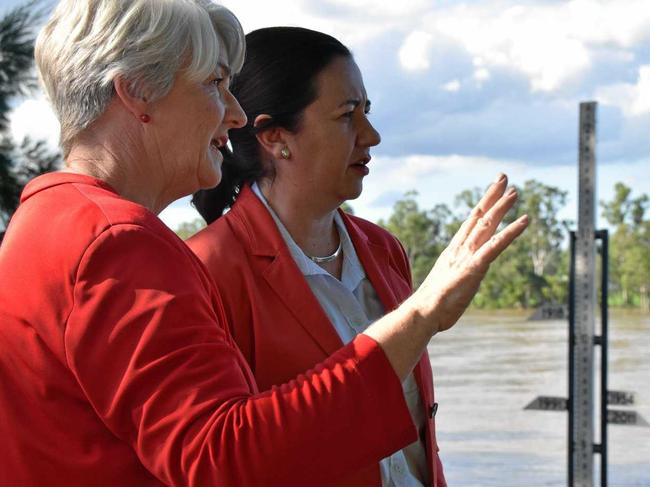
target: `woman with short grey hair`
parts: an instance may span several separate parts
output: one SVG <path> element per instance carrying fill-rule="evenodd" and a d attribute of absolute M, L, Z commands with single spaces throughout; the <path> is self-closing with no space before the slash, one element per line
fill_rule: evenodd
<path fill-rule="evenodd" d="M 494 235 L 496 227 L 514 200 L 505 194 L 504 178 L 493 184 L 420 289 L 397 308 L 317 366 L 285 384 L 260 393 L 248 366 L 229 334 L 221 300 L 206 269 L 179 238 L 155 216 L 174 199 L 218 184 L 229 129 L 243 126 L 247 119 L 229 89 L 230 78 L 243 64 L 243 31 L 233 13 L 206 0 L 62 0 L 37 40 L 36 58 L 40 76 L 60 121 L 65 169 L 36 178 L 26 187 L 0 251 L 0 485 L 96 486 L 211 485 L 326 485 L 414 441 L 417 435 L 399 383 L 412 369 L 432 335 L 452 327 L 473 296 L 491 261 L 526 227 L 523 220 Z"/>
<path fill-rule="evenodd" d="M 234 72 L 238 71 L 243 63 L 245 42 L 238 20 L 229 10 L 208 0 L 193 1 L 77 2 L 73 1 L 61 2 L 38 37 L 35 54 L 42 83 L 57 114 L 61 125 L 61 144 L 67 157 L 73 139 L 104 112 L 114 95 L 114 79 L 121 76 L 127 81 L 131 95 L 153 102 L 169 93 L 179 70 L 191 81 L 203 81 L 214 73 L 220 53 Z"/>

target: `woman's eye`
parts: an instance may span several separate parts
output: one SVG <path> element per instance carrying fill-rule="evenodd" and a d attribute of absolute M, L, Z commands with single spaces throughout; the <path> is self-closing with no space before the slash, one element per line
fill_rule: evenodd
<path fill-rule="evenodd" d="M 352 119 L 351 118 L 353 117 L 354 113 L 354 111 L 349 111 L 351 112 L 347 112 L 342 115 L 344 117 Z"/>
<path fill-rule="evenodd" d="M 224 80 L 224 78 L 216 78 L 212 80 L 212 84 L 217 87 L 221 85 L 221 84 Z"/>

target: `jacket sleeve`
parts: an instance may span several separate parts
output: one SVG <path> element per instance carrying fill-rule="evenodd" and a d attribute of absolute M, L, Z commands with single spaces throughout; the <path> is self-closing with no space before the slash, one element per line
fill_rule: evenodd
<path fill-rule="evenodd" d="M 88 248 L 80 262 L 74 286 L 75 304 L 63 330 L 67 363 L 98 416 L 117 437 L 131 445 L 145 467 L 166 484 L 199 486 L 322 485 L 373 462 L 415 440 L 416 434 L 398 380 L 378 344 L 363 335 L 308 372 L 283 385 L 257 394 L 244 360 L 218 320 L 211 292 L 197 275 L 197 264 L 170 241 L 136 225 L 117 225 L 102 233 Z"/>

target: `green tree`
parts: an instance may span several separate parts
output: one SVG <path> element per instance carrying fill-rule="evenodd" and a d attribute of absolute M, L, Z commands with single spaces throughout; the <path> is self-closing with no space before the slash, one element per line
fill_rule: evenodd
<path fill-rule="evenodd" d="M 345 213 L 349 214 L 354 215 L 354 211 L 351 205 L 346 201 L 347 202 L 343 202 L 340 207 Z"/>
<path fill-rule="evenodd" d="M 34 141 L 27 137 L 17 144 L 13 139 L 9 131 L 9 115 L 12 100 L 34 94 L 37 84 L 34 76 L 33 63 L 33 54 L 35 35 L 34 28 L 43 18 L 43 10 L 38 8 L 39 1 L 35 0 L 11 10 L 0 19 L 0 228 L 5 227 L 18 204 L 21 191 L 25 184 L 34 176 L 55 169 L 59 163 L 61 156 L 50 152 L 42 141 Z"/>
<path fill-rule="evenodd" d="M 608 202 L 601 201 L 602 215 L 614 229 L 611 237 L 609 261 L 609 271 L 612 303 L 625 306 L 639 306 L 646 310 L 650 310 L 650 219 L 645 218 L 647 211 L 650 206 L 650 198 L 644 194 L 633 199 L 631 188 L 619 182 L 614 185 L 614 198 Z"/>
<path fill-rule="evenodd" d="M 454 205 L 462 211 L 466 210 L 468 214 L 479 202 L 484 192 L 481 188 L 475 186 L 474 188 L 461 191 L 454 199 Z M 463 221 L 466 218 L 462 218 Z"/>
<path fill-rule="evenodd" d="M 410 191 L 405 194 L 403 199 L 397 201 L 394 205 L 392 214 L 387 221 L 380 220 L 379 224 L 385 228 L 398 238 L 404 246 L 411 265 L 414 285 L 418 286 L 425 278 L 433 264 L 448 242 L 448 220 L 452 214 L 445 205 L 438 205 L 432 210 L 428 211 L 420 209 L 416 200 L 417 192 Z"/>
<path fill-rule="evenodd" d="M 174 231 L 182 240 L 186 240 L 202 229 L 206 227 L 206 224 L 204 220 L 200 218 L 196 218 L 196 219 L 190 222 L 184 222 L 179 225 Z"/>
<path fill-rule="evenodd" d="M 553 265 L 557 260 L 566 236 L 567 222 L 558 220 L 557 215 L 561 209 L 565 206 L 568 193 L 555 187 L 549 186 L 534 180 L 527 180 L 519 193 L 519 201 L 513 218 L 517 218 L 522 214 L 527 214 L 530 219 L 529 229 L 522 235 L 523 242 L 527 244 L 527 252 L 532 262 L 533 271 L 536 276 L 542 277 L 548 274 L 549 265 L 552 274 L 559 270 Z"/>
<path fill-rule="evenodd" d="M 568 259 L 564 246 L 567 222 L 559 221 L 556 215 L 566 203 L 567 192 L 534 180 L 527 180 L 522 188 L 517 188 L 519 196 L 517 203 L 504 219 L 503 226 L 509 223 L 526 213 L 530 220 L 529 227 L 492 265 L 490 271 L 484 280 L 474 302 L 475 306 L 488 308 L 509 307 L 525 308 L 536 307 L 546 302 L 565 302 L 567 293 Z M 482 192 L 476 190 L 472 192 L 464 191 L 455 199 L 468 207 L 478 201 L 477 195 Z"/>
<path fill-rule="evenodd" d="M 526 214 L 530 217 L 529 228 L 493 263 L 472 305 L 483 308 L 530 308 L 549 302 L 566 303 L 568 290 L 569 254 L 567 247 L 568 228 L 572 222 L 559 220 L 557 216 L 566 203 L 568 192 L 530 179 L 517 189 L 520 196 L 518 201 L 504 219 L 503 226 Z M 634 197 L 630 188 L 621 183 L 616 183 L 613 201 L 601 202 L 603 216 L 614 229 L 610 239 L 610 302 L 616 305 L 638 306 L 650 312 L 650 198 L 644 194 Z M 438 205 L 431 210 L 421 209 L 416 200 L 417 193 L 409 192 L 394 205 L 392 214 L 387 221 L 378 222 L 401 240 L 405 247 L 411 264 L 416 285 L 422 281 L 445 246 L 480 198 L 483 192 L 479 187 L 460 192 L 455 199 L 455 213 L 451 212 L 446 205 Z"/>

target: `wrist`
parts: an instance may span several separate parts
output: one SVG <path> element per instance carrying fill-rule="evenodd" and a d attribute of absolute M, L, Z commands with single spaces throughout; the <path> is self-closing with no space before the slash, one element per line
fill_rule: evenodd
<path fill-rule="evenodd" d="M 434 306 L 422 306 L 421 299 L 418 299 L 417 292 L 416 292 L 407 299 L 400 307 L 404 319 L 411 323 L 414 328 L 422 330 L 426 330 L 428 335 L 432 337 L 440 330 L 440 325 L 437 319 L 437 314 L 434 310 Z"/>

